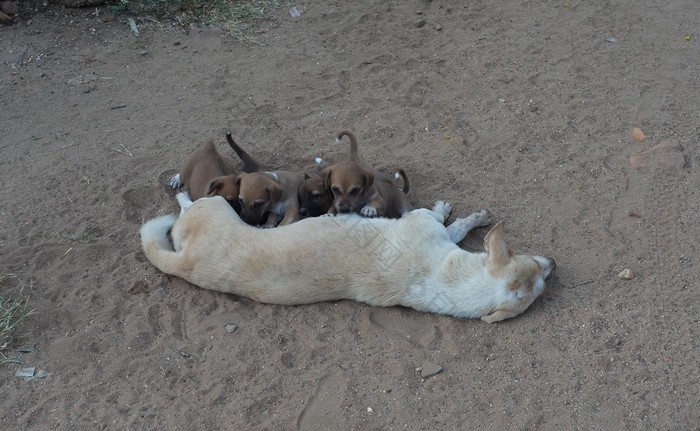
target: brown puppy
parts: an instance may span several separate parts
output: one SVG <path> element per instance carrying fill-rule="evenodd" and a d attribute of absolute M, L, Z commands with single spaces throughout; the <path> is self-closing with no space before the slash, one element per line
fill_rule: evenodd
<path fill-rule="evenodd" d="M 363 167 L 359 162 L 356 139 L 350 131 L 340 131 L 336 139 L 338 143 L 343 136 L 349 136 L 351 144 L 350 160 L 339 162 L 325 169 L 321 174 L 326 188 L 330 190 L 333 196 L 333 204 L 327 214 L 358 212 L 365 217 L 380 217 L 397 218 L 412 208 L 406 197 L 409 188 L 406 174 L 401 170 L 399 174 L 404 177 L 405 191 L 403 192 L 394 185 L 391 180 L 375 170 Z"/>
<path fill-rule="evenodd" d="M 190 155 L 180 173 L 172 177 L 169 183 L 172 188 L 176 189 L 186 186 L 193 201 L 204 196 L 211 196 L 220 195 L 230 202 L 237 204 L 239 191 L 235 181 L 236 176 L 234 167 L 217 152 L 213 139 L 203 143 L 200 148 Z M 239 146 L 235 142 L 230 133 L 226 133 L 226 138 L 229 144 L 243 162 L 243 172 L 256 172 L 259 168 L 259 164 Z"/>
<path fill-rule="evenodd" d="M 264 228 L 271 228 L 278 225 L 282 226 L 300 220 L 298 194 L 298 189 L 304 179 L 304 172 L 275 171 L 271 172 L 241 173 L 236 178 L 236 183 L 240 189 L 238 199 L 240 207 L 240 218 L 250 225 L 260 225 Z"/>
<path fill-rule="evenodd" d="M 332 203 L 333 197 L 329 190 L 325 186 L 324 180 L 320 175 L 324 162 L 321 158 L 316 158 L 316 165 L 305 168 L 304 179 L 298 190 L 299 208 L 300 215 L 304 218 L 309 217 L 317 217 L 327 213 Z"/>

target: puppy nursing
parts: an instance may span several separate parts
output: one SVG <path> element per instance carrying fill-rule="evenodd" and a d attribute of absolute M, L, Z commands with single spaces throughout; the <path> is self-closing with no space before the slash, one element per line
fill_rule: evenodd
<path fill-rule="evenodd" d="M 261 302 L 279 304 L 306 304 L 322 301 L 348 299 L 379 306 L 400 305 L 418 310 L 468 318 L 479 318 L 490 323 L 514 317 L 525 311 L 544 290 L 544 281 L 555 267 L 554 260 L 545 257 L 513 254 L 504 241 L 504 222 L 497 223 L 484 238 L 485 253 L 470 253 L 456 246 L 470 230 L 490 224 L 488 211 L 483 210 L 443 226 L 451 211 L 450 204 L 438 201 L 432 209 L 413 209 L 406 197 L 410 187 L 408 176 L 399 168 L 395 177 L 403 179 L 402 190 L 381 173 L 360 163 L 355 135 L 341 130 L 336 140 L 346 136 L 350 139 L 350 158 L 322 169 L 320 162 L 299 172 L 283 171 L 259 172 L 259 165 L 227 135 L 228 142 L 244 163 L 243 173 L 236 175 L 216 150 L 213 141 L 209 141 L 191 155 L 181 172 L 170 181 L 173 188 L 188 185 L 190 193 L 178 193 L 176 197 L 181 209 L 179 217 L 165 216 L 148 221 L 140 228 L 142 246 L 148 259 L 163 272 L 181 277 L 202 288 L 244 296 Z M 326 214 L 336 217 L 317 217 Z"/>
<path fill-rule="evenodd" d="M 366 217 L 383 217 L 396 218 L 413 209 L 406 198 L 409 189 L 407 176 L 401 171 L 404 181 L 404 191 L 399 190 L 390 180 L 375 170 L 363 167 L 359 162 L 356 138 L 350 131 L 341 131 L 336 138 L 338 142 L 343 136 L 349 136 L 351 144 L 350 160 L 342 161 L 326 168 L 321 174 L 326 188 L 331 190 L 333 197 L 333 203 L 328 213 L 333 214 L 357 212 Z"/>
<path fill-rule="evenodd" d="M 479 318 L 490 323 L 513 317 L 523 312 L 542 293 L 545 279 L 555 267 L 554 260 L 539 256 L 513 255 L 505 244 L 503 222 L 497 224 L 485 238 L 485 253 L 470 253 L 456 246 L 471 229 L 489 224 L 489 212 L 482 211 L 456 221 L 446 227 L 442 224 L 450 214 L 451 206 L 438 201 L 432 210 L 418 209 L 405 214 L 401 219 L 367 218 L 352 214 L 307 219 L 276 229 L 258 229 L 243 222 L 222 197 L 202 198 L 193 203 L 182 193 L 177 196 L 183 210 L 179 217 L 164 216 L 149 221 L 140 228 L 142 246 L 148 259 L 163 272 L 181 277 L 202 288 L 244 296 L 261 302 L 279 304 L 305 304 L 330 300 L 349 299 L 377 306 L 400 305 L 418 310 L 469 318 Z M 337 245 L 338 238 L 345 238 L 343 248 Z"/>
<path fill-rule="evenodd" d="M 174 190 L 186 186 L 192 199 L 196 200 L 204 196 L 211 196 L 218 195 L 233 203 L 238 201 L 239 188 L 235 181 L 234 167 L 219 154 L 213 140 L 205 141 L 196 151 L 190 155 L 180 172 L 171 178 L 169 184 Z M 259 170 L 259 164 L 240 147 L 235 142 L 229 132 L 226 137 L 229 144 L 243 162 L 243 172 L 253 172 Z"/>

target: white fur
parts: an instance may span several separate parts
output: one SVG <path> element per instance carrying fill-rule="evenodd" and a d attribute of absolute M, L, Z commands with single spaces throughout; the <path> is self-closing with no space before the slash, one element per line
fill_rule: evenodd
<path fill-rule="evenodd" d="M 240 295 L 263 302 L 279 304 L 303 304 L 327 300 L 350 299 L 378 306 L 401 305 L 419 310 L 494 322 L 521 314 L 542 292 L 545 278 L 554 266 L 554 261 L 541 257 L 500 255 L 511 260 L 498 263 L 492 254 L 466 252 L 454 244 L 463 238 L 467 230 L 490 222 L 487 210 L 475 213 L 446 227 L 442 224 L 451 211 L 451 205 L 438 201 L 432 210 L 418 208 L 400 219 L 366 218 L 353 214 L 306 219 L 277 229 L 259 229 L 246 225 L 222 197 L 202 198 L 193 203 L 182 193 L 177 197 L 184 210 L 173 226 L 174 216 L 163 217 L 147 222 L 141 229 L 142 246 L 148 259 L 164 272 L 179 276 L 203 288 Z M 487 237 L 489 250 L 504 250 L 502 242 L 503 229 L 497 225 Z M 172 247 L 166 234 L 171 227 Z"/>
<path fill-rule="evenodd" d="M 172 177 L 169 181 L 169 184 L 172 189 L 176 189 L 180 187 L 181 187 L 182 183 L 181 182 L 181 178 L 180 173 L 178 173 Z"/>

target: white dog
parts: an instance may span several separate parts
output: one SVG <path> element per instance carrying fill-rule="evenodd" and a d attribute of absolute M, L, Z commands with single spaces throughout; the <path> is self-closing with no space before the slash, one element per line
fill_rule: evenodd
<path fill-rule="evenodd" d="M 140 228 L 142 245 L 148 259 L 163 272 L 181 277 L 200 287 L 247 297 L 261 302 L 279 304 L 304 304 L 332 300 L 349 299 L 377 306 L 400 305 L 418 310 L 469 318 L 479 318 L 490 323 L 517 316 L 529 307 L 543 291 L 545 279 L 555 267 L 553 259 L 537 256 L 513 255 L 504 242 L 504 225 L 501 221 L 487 235 L 484 242 L 486 253 L 470 253 L 456 246 L 470 230 L 489 223 L 489 213 L 485 210 L 457 220 L 446 228 L 443 224 L 452 209 L 449 204 L 438 201 L 432 210 L 424 209 L 413 210 L 399 219 L 370 219 L 351 214 L 332 217 L 311 218 L 276 229 L 259 229 L 245 224 L 222 197 L 202 198 L 193 203 L 185 193 L 176 196 L 182 209 L 179 217 L 163 216 L 149 221 Z"/>

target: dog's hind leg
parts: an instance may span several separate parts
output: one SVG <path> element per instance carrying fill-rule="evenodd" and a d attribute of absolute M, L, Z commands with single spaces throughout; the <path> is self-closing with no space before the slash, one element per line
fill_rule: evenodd
<path fill-rule="evenodd" d="M 176 194 L 176 198 L 181 208 L 180 216 L 182 216 L 186 211 L 193 203 L 188 193 L 184 192 L 181 192 Z"/>
<path fill-rule="evenodd" d="M 485 226 L 490 223 L 490 212 L 487 210 L 482 210 L 472 214 L 465 218 L 460 218 L 456 220 L 446 228 L 451 241 L 456 244 L 462 241 L 468 233 L 468 232 L 477 227 Z"/>

